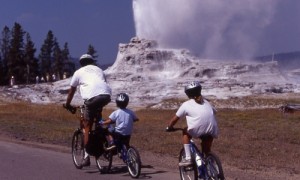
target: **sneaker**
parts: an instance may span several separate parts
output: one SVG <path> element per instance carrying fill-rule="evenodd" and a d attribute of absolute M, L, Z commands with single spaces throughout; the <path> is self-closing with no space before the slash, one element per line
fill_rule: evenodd
<path fill-rule="evenodd" d="M 183 158 L 181 161 L 181 163 L 180 161 L 178 165 L 181 167 L 183 166 L 187 166 L 192 165 L 192 163 L 191 159 L 187 159 Z"/>
<path fill-rule="evenodd" d="M 83 159 L 82 166 L 90 166 L 91 162 L 90 164 L 90 157 L 86 157 L 88 158 Z"/>
<path fill-rule="evenodd" d="M 112 150 L 116 148 L 115 144 L 111 144 L 105 149 L 108 150 Z"/>

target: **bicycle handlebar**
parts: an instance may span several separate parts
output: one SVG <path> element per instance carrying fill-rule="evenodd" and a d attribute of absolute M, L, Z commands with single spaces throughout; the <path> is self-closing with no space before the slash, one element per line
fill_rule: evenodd
<path fill-rule="evenodd" d="M 63 107 L 67 110 L 73 114 L 75 114 L 78 107 L 76 107 L 69 105 L 68 106 L 65 104 L 63 104 Z"/>
<path fill-rule="evenodd" d="M 182 131 L 183 131 L 183 128 L 176 128 L 168 126 L 169 127 L 166 127 L 165 131 L 168 132 Z"/>

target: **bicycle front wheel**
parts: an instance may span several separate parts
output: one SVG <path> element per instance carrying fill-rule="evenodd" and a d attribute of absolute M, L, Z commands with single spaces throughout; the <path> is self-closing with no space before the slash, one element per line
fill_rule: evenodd
<path fill-rule="evenodd" d="M 224 175 L 223 170 L 220 159 L 219 160 L 218 156 L 211 152 L 206 156 L 206 162 L 207 174 L 209 178 L 209 179 L 216 180 L 223 180 L 225 179 Z"/>
<path fill-rule="evenodd" d="M 110 171 L 112 164 L 112 152 L 110 151 L 105 151 L 101 156 L 97 157 L 96 158 L 96 164 L 98 168 L 101 173 L 108 173 Z"/>
<path fill-rule="evenodd" d="M 128 148 L 127 153 L 127 159 L 126 163 L 128 168 L 129 173 L 132 178 L 138 178 L 140 176 L 141 170 L 141 159 L 139 153 L 136 148 L 135 148 L 131 146 L 131 147 Z"/>
<path fill-rule="evenodd" d="M 195 163 L 193 161 L 193 164 L 189 166 L 185 166 L 179 167 L 180 174 L 181 180 L 197 180 L 198 178 L 198 171 Z M 179 158 L 179 162 L 181 162 L 182 159 L 185 158 L 185 151 L 183 147 L 180 152 Z"/>
<path fill-rule="evenodd" d="M 84 143 L 83 134 L 81 130 L 79 129 L 75 131 L 72 138 L 72 159 L 74 164 L 77 169 L 81 169 L 83 166 L 82 167 L 82 163 L 84 156 Z"/>

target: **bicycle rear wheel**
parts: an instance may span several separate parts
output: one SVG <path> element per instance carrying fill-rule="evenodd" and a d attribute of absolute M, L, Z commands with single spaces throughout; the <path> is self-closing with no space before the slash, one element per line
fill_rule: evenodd
<path fill-rule="evenodd" d="M 102 156 L 96 157 L 96 164 L 98 168 L 101 173 L 108 173 L 110 171 L 112 164 L 112 156 L 113 156 L 111 151 L 106 151 L 101 155 Z"/>
<path fill-rule="evenodd" d="M 126 162 L 130 176 L 133 178 L 138 178 L 140 176 L 141 170 L 141 161 L 139 153 L 135 147 L 130 146 L 127 151 L 127 160 Z"/>
<path fill-rule="evenodd" d="M 84 156 L 84 143 L 83 134 L 81 130 L 79 129 L 75 131 L 72 138 L 72 159 L 74 164 L 77 169 L 81 169 L 83 166 L 82 167 L 82 163 Z"/>
<path fill-rule="evenodd" d="M 209 179 L 214 180 L 223 180 L 225 179 L 221 162 L 217 155 L 211 152 L 206 156 L 205 160 L 206 162 L 207 174 L 209 178 Z"/>
<path fill-rule="evenodd" d="M 197 180 L 198 178 L 198 171 L 195 163 L 193 161 L 193 164 L 189 166 L 187 166 L 179 167 L 180 174 L 181 180 Z M 179 159 L 179 163 L 184 157 L 185 159 L 185 151 L 183 147 L 180 152 Z"/>

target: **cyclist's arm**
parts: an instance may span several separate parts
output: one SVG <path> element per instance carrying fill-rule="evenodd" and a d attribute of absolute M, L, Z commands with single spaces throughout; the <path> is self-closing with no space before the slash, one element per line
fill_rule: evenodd
<path fill-rule="evenodd" d="M 108 125 L 114 123 L 111 119 L 107 119 L 102 121 L 102 125 Z"/>
<path fill-rule="evenodd" d="M 169 122 L 168 127 L 172 127 L 177 123 L 180 118 L 176 115 L 174 115 Z"/>
<path fill-rule="evenodd" d="M 66 106 L 70 106 L 71 102 L 76 91 L 76 87 L 71 86 L 69 90 L 66 102 Z"/>

